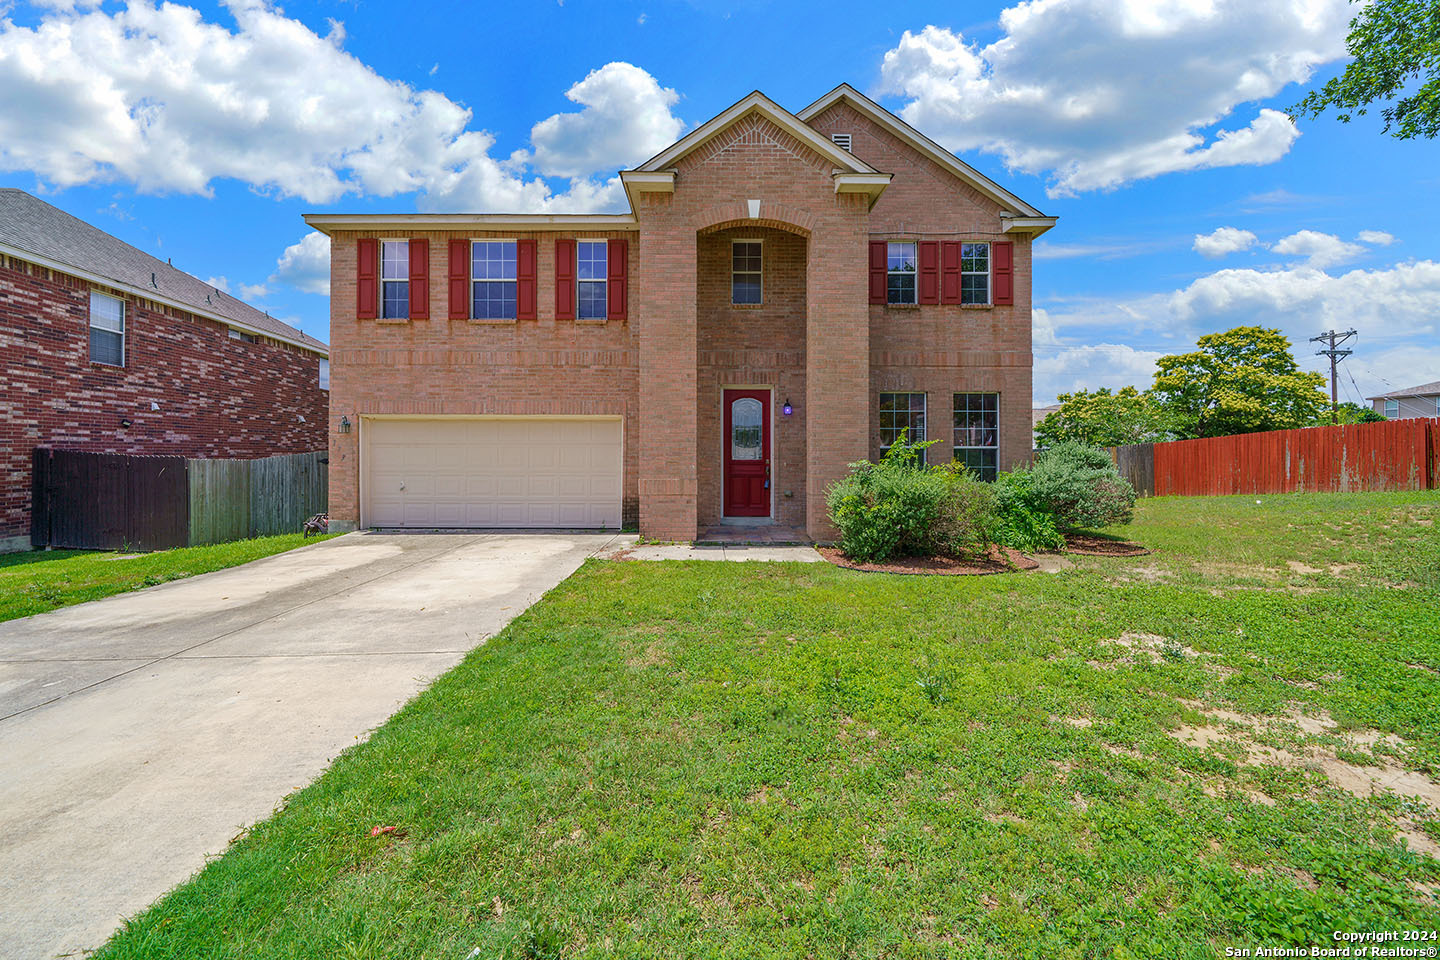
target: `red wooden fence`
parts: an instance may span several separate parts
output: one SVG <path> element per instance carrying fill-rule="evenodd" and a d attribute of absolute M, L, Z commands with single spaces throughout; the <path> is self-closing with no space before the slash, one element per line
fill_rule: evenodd
<path fill-rule="evenodd" d="M 1320 427 L 1153 444 L 1154 495 L 1213 495 L 1329 491 L 1420 490 L 1440 487 L 1440 419 L 1405 419 L 1377 423 Z"/>

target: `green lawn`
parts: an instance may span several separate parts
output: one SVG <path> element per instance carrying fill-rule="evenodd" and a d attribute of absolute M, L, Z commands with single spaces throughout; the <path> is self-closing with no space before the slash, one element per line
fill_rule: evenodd
<path fill-rule="evenodd" d="M 0 554 L 0 622 L 237 565 L 277 553 L 284 552 L 325 537 L 312 537 L 307 542 L 301 534 L 289 534 L 214 545 L 184 548 L 141 554 L 128 554 L 104 551 L 58 550 Z"/>
<path fill-rule="evenodd" d="M 1440 927 L 1440 862 L 1412 850 L 1440 839 L 1438 811 L 1407 795 L 1358 796 L 1339 788 L 1340 773 L 1389 764 L 1412 772 L 1395 782 L 1430 791 L 1440 763 L 1440 494 L 1372 494 L 1143 501 L 1127 534 L 1158 549 L 1143 559 L 1075 558 L 1071 570 L 974 578 L 880 576 L 815 565 L 591 561 L 229 850 L 118 935 L 100 957 L 444 958 L 491 957 L 1213 957 L 1232 947 L 1331 942 L 1331 932 Z"/>

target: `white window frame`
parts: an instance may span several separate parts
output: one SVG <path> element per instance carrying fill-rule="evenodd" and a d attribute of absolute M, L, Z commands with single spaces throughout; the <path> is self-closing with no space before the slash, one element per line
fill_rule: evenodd
<path fill-rule="evenodd" d="M 608 240 L 577 239 L 575 271 L 576 284 L 575 293 L 575 315 L 578 321 L 600 321 L 608 318 L 609 308 L 608 285 Z M 580 275 L 580 251 L 583 244 L 599 244 L 604 251 L 601 261 L 605 274 L 602 279 L 582 279 Z M 581 295 L 581 290 L 584 284 L 599 284 L 604 292 L 605 312 L 599 317 L 582 316 L 581 305 L 584 299 Z"/>
<path fill-rule="evenodd" d="M 518 238 L 492 238 L 472 239 L 470 243 L 470 282 L 468 311 L 472 319 L 499 320 L 516 320 L 518 316 Z M 475 254 L 477 245 L 490 243 L 514 243 L 514 270 L 515 276 L 507 280 L 479 279 L 475 277 Z M 475 311 L 477 283 L 507 283 L 513 286 L 515 293 L 513 299 L 516 306 L 516 315 L 511 317 L 480 316 Z"/>
<path fill-rule="evenodd" d="M 955 453 L 965 450 L 971 450 L 994 451 L 995 461 L 995 473 L 999 474 L 1000 430 L 1000 413 L 1001 397 L 999 391 L 970 391 L 954 391 L 952 395 L 952 460 L 961 460 Z M 995 443 L 989 446 L 981 445 L 959 445 L 954 443 L 954 416 L 956 412 L 956 398 L 963 396 L 993 396 L 995 400 Z M 967 406 L 967 413 L 971 409 Z"/>
<path fill-rule="evenodd" d="M 889 240 L 886 245 L 887 267 L 886 294 L 886 301 L 888 305 L 918 305 L 918 240 Z M 911 300 L 891 300 L 890 295 L 890 285 L 889 280 L 891 276 L 908 276 L 912 278 L 911 290 L 912 296 Z M 907 246 L 912 249 L 911 270 L 897 270 L 891 268 L 890 264 L 892 247 Z"/>
<path fill-rule="evenodd" d="M 380 252 L 381 267 L 380 272 L 380 313 L 382 319 L 409 319 L 409 240 L 382 240 Z M 404 310 L 403 314 L 393 315 L 386 308 L 389 300 L 386 296 L 386 287 L 388 283 L 405 283 L 406 295 L 404 299 Z M 389 276 L 387 270 L 392 262 L 385 254 L 387 249 L 397 245 L 404 248 L 404 256 L 397 263 L 397 269 L 403 264 L 403 276 Z"/>
<path fill-rule="evenodd" d="M 911 431 L 907 436 L 907 440 L 910 444 L 925 442 L 928 425 L 928 398 L 925 392 L 911 390 L 886 390 L 880 392 L 877 398 L 877 413 L 879 421 L 880 454 L 882 458 L 894 443 L 887 445 L 885 441 L 886 425 L 884 421 L 885 414 L 895 412 L 883 410 L 885 396 L 907 396 L 912 398 L 910 407 L 904 412 L 908 414 L 920 413 L 920 427 L 918 433 Z M 913 406 L 913 397 L 919 397 L 921 401 L 918 411 Z M 922 461 L 925 454 L 921 453 Z"/>
<path fill-rule="evenodd" d="M 322 357 L 319 359 L 318 382 L 319 389 L 329 392 L 330 388 L 330 368 L 328 358 Z"/>
<path fill-rule="evenodd" d="M 126 328 L 126 303 L 124 299 L 91 289 L 90 294 L 90 305 L 87 317 L 87 352 L 91 362 L 111 366 L 125 367 L 128 351 Z M 90 330 L 99 330 L 108 334 L 118 334 L 120 339 L 120 362 L 116 364 L 96 359 L 89 341 Z M 119 330 L 95 324 L 95 303 L 97 298 L 115 302 L 119 307 Z"/>
<path fill-rule="evenodd" d="M 731 240 L 731 253 L 732 305 L 741 306 L 758 306 L 764 304 L 764 284 L 763 279 L 764 251 L 763 240 L 756 238 L 736 238 Z M 753 303 L 740 304 L 734 300 L 734 284 L 736 276 L 754 276 L 760 283 L 760 298 Z M 760 269 L 740 271 L 735 269 L 735 245 L 742 244 L 754 244 L 760 247 Z"/>
<path fill-rule="evenodd" d="M 993 298 L 993 245 L 987 241 L 966 241 L 961 243 L 961 305 L 991 305 Z M 984 271 L 964 270 L 966 247 L 981 246 L 985 248 L 985 256 L 986 266 Z M 984 300 L 966 300 L 965 281 L 966 276 L 985 276 L 986 295 Z"/>
<path fill-rule="evenodd" d="M 1389 420 L 1398 419 L 1399 415 L 1399 399 L 1384 399 L 1384 416 Z"/>

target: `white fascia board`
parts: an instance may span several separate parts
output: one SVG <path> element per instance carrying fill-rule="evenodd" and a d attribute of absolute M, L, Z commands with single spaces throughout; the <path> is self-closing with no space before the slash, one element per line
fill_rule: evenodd
<path fill-rule="evenodd" d="M 845 151 L 758 91 L 750 94 L 638 167 L 638 171 L 660 171 L 674 166 L 676 162 L 753 111 L 760 113 L 847 172 L 874 173 L 878 171 L 854 155 Z"/>
<path fill-rule="evenodd" d="M 892 181 L 893 175 L 888 173 L 868 174 L 859 174 L 836 172 L 833 176 L 836 193 L 861 193 L 869 196 L 869 202 L 871 207 Z"/>
<path fill-rule="evenodd" d="M 302 219 L 317 231 L 328 235 L 337 230 L 396 230 L 400 229 L 447 230 L 469 227 L 480 229 L 512 228 L 526 230 L 576 229 L 581 230 L 616 230 L 639 229 L 634 214 L 399 214 L 385 215 L 361 214 L 307 214 Z"/>
<path fill-rule="evenodd" d="M 304 342 L 227 317 L 205 311 L 193 304 L 167 297 L 152 288 L 139 287 L 19 248 L 0 243 L 0 253 L 82 279 L 86 281 L 129 293 L 139 298 L 166 305 L 241 331 L 285 343 L 328 358 L 328 346 Z"/>
<path fill-rule="evenodd" d="M 621 171 L 620 175 L 623 185 L 635 192 L 674 192 L 676 171 L 672 169 L 663 171 Z"/>
<path fill-rule="evenodd" d="M 955 175 L 1004 207 L 1017 210 L 1027 217 L 1045 217 L 1040 211 L 985 176 L 878 104 L 861 94 L 848 84 L 841 84 L 811 104 L 796 113 L 797 118 L 806 123 L 838 100 L 843 99 L 919 151 L 939 163 Z"/>
<path fill-rule="evenodd" d="M 1002 233 L 1024 233 L 1035 237 L 1051 229 L 1057 221 L 1057 217 L 1019 217 L 1002 215 Z"/>

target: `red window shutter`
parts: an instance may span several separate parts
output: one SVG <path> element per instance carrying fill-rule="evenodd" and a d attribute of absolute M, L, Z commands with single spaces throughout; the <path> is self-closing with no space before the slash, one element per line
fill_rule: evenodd
<path fill-rule="evenodd" d="M 883 241 L 871 241 L 869 245 L 869 303 L 874 304 L 885 304 L 887 300 L 887 243 Z"/>
<path fill-rule="evenodd" d="M 948 241 L 941 244 L 941 302 L 947 304 L 957 304 L 961 302 L 961 243 Z"/>
<path fill-rule="evenodd" d="M 575 316 L 575 268 L 576 262 L 575 243 L 574 239 L 556 239 L 555 287 L 555 316 L 557 320 L 573 320 Z"/>
<path fill-rule="evenodd" d="M 938 304 L 940 300 L 940 258 L 939 243 L 935 241 L 924 241 L 919 243 L 918 284 L 919 282 L 918 299 L 919 304 Z"/>
<path fill-rule="evenodd" d="M 429 283 L 430 268 L 428 239 L 418 239 L 412 238 L 409 242 L 409 316 L 413 319 L 428 319 L 430 302 Z"/>
<path fill-rule="evenodd" d="M 450 239 L 449 244 L 448 288 L 449 318 L 453 320 L 464 320 L 470 317 L 471 306 L 469 293 L 470 271 L 470 241 L 463 239 Z"/>
<path fill-rule="evenodd" d="M 625 320 L 627 315 L 628 281 L 628 241 L 624 239 L 612 239 L 607 242 L 607 316 L 610 320 Z"/>
<path fill-rule="evenodd" d="M 1013 242 L 996 242 L 991 244 L 992 280 L 992 303 L 996 305 L 1014 305 L 1013 254 Z"/>
<path fill-rule="evenodd" d="M 536 264 L 537 256 L 535 239 L 523 239 L 517 241 L 517 320 L 533 320 L 537 318 L 536 301 Z"/>
<path fill-rule="evenodd" d="M 356 300 L 357 317 L 363 319 L 374 319 L 377 315 L 377 285 L 378 241 L 372 238 L 358 240 L 357 249 L 357 275 Z"/>

